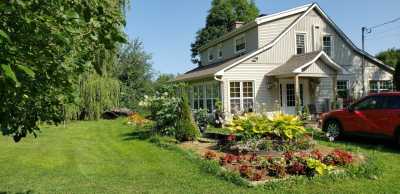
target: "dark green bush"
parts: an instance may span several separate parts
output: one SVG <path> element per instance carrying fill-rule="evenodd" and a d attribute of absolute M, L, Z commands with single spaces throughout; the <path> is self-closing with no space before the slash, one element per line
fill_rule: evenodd
<path fill-rule="evenodd" d="M 192 115 L 191 110 L 189 106 L 187 96 L 183 94 L 180 106 L 181 110 L 180 111 L 180 117 L 177 123 L 175 134 L 176 139 L 179 141 L 190 141 L 194 140 L 201 135 Z"/>

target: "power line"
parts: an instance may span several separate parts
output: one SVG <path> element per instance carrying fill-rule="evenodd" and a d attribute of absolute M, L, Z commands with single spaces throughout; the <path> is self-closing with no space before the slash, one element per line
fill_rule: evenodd
<path fill-rule="evenodd" d="M 399 21 L 400 21 L 400 17 L 397 18 L 384 23 L 373 26 L 369 28 L 370 30 L 381 27 L 382 26 L 393 23 Z"/>
<path fill-rule="evenodd" d="M 368 34 L 364 37 L 372 37 L 378 35 L 384 34 L 388 32 L 394 31 L 395 30 L 399 30 L 400 26 L 400 25 L 392 28 L 387 29 L 389 30 L 381 31 L 374 31 L 373 34 Z"/>

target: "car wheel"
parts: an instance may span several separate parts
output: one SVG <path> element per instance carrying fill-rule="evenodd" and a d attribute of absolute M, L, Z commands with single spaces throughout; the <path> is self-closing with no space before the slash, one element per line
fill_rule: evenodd
<path fill-rule="evenodd" d="M 340 137 L 341 133 L 341 127 L 339 122 L 335 120 L 330 120 L 326 123 L 325 128 L 326 135 L 330 141 L 332 141 L 336 140 Z"/>
<path fill-rule="evenodd" d="M 400 129 L 398 129 L 395 135 L 395 143 L 399 148 L 400 146 Z"/>

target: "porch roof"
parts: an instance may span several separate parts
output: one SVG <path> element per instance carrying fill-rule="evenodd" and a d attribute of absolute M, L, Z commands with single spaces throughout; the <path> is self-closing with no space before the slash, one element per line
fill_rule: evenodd
<path fill-rule="evenodd" d="M 299 55 L 295 55 L 289 59 L 286 63 L 274 69 L 268 73 L 267 72 L 267 76 L 281 76 L 299 74 L 303 73 L 304 69 L 321 59 L 324 63 L 326 65 L 337 73 L 344 73 L 348 72 L 348 71 L 336 63 L 323 51 L 314 51 L 316 52 L 312 52 L 304 54 Z M 320 72 L 315 72 L 315 74 L 320 74 Z"/>

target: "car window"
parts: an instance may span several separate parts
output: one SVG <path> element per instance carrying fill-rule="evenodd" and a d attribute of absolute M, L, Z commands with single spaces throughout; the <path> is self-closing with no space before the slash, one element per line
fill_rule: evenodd
<path fill-rule="evenodd" d="M 385 96 L 384 108 L 387 109 L 400 109 L 400 96 Z"/>
<path fill-rule="evenodd" d="M 354 107 L 355 110 L 365 110 L 378 109 L 383 108 L 383 98 L 379 96 L 371 96 L 373 97 L 369 97 L 362 101 L 356 104 Z"/>

